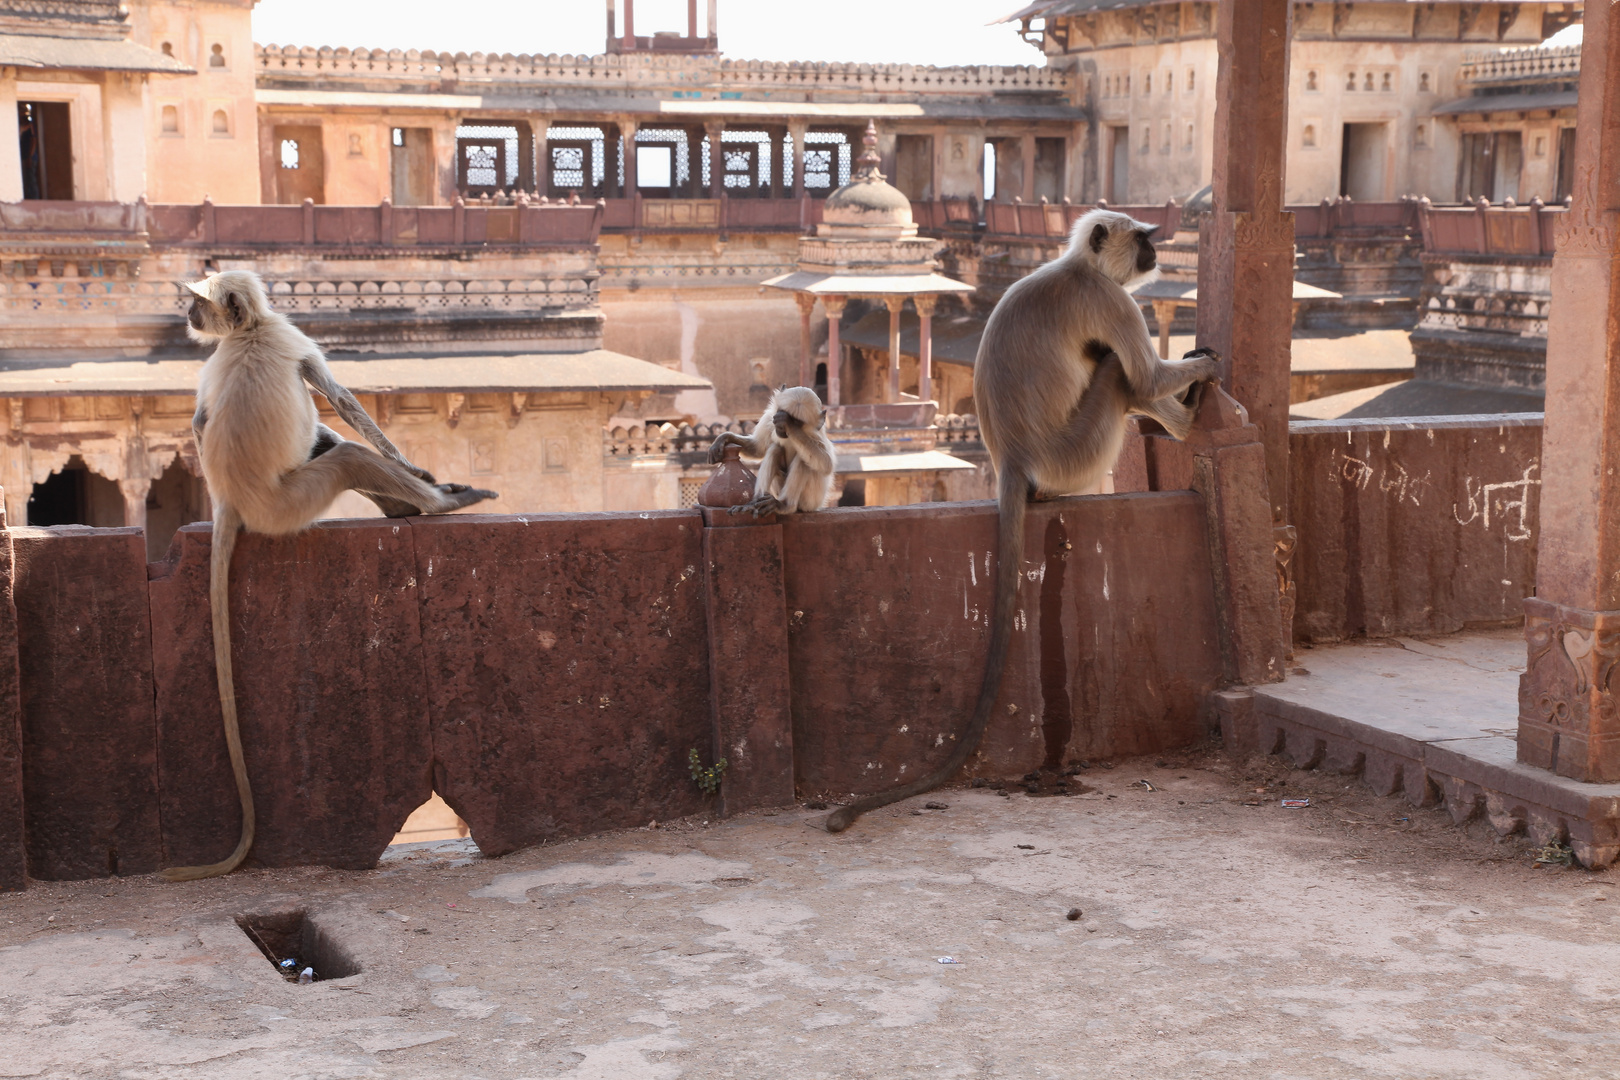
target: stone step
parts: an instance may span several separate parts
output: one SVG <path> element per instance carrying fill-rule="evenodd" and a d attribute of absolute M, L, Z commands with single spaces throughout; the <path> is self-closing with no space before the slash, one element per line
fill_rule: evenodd
<path fill-rule="evenodd" d="M 1215 695 L 1227 745 L 1237 751 L 1259 751 L 1283 756 L 1296 767 L 1360 776 L 1379 796 L 1402 796 L 1415 807 L 1443 804 L 1459 824 L 1483 815 L 1502 836 L 1526 831 L 1535 844 L 1566 841 L 1582 865 L 1596 869 L 1620 859 L 1620 784 L 1588 784 L 1516 761 L 1517 688 L 1527 655 L 1521 629 L 1338 644 L 1299 650 L 1287 682 Z"/>

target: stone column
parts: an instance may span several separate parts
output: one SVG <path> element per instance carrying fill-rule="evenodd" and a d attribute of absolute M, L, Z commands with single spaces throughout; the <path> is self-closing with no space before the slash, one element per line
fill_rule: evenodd
<path fill-rule="evenodd" d="M 814 295 L 801 292 L 794 294 L 800 312 L 801 352 L 799 371 L 799 386 L 813 386 L 811 326 L 811 317 L 815 301 Z"/>
<path fill-rule="evenodd" d="M 1033 134 L 1025 134 L 1020 141 L 1022 175 L 1020 196 L 1025 204 L 1035 203 L 1035 179 L 1036 139 Z"/>
<path fill-rule="evenodd" d="M 805 194 L 803 169 L 805 138 L 807 131 L 807 122 L 799 121 L 788 124 L 788 131 L 793 143 L 789 152 L 793 168 L 793 183 L 792 194 L 794 199 L 802 199 Z"/>
<path fill-rule="evenodd" d="M 722 137 L 725 125 L 722 121 L 705 122 L 704 131 L 708 142 L 711 167 L 710 175 L 709 198 L 719 199 L 723 193 L 724 167 L 722 152 Z"/>
<path fill-rule="evenodd" d="M 534 180 L 536 196 L 543 197 L 548 194 L 551 162 L 548 138 L 550 123 L 549 119 L 530 119 L 534 150 Z"/>
<path fill-rule="evenodd" d="M 905 297 L 886 297 L 885 302 L 889 312 L 888 380 L 885 400 L 891 403 L 900 402 L 900 375 L 901 315 L 905 301 Z"/>
<path fill-rule="evenodd" d="M 839 296 L 828 296 L 821 298 L 828 317 L 828 405 L 833 408 L 841 404 L 840 389 L 841 347 L 839 339 L 839 321 L 847 303 L 847 297 Z"/>
<path fill-rule="evenodd" d="M 930 199 L 937 202 L 943 200 L 944 173 L 949 134 L 946 128 L 936 128 L 931 135 L 930 176 Z"/>
<path fill-rule="evenodd" d="M 635 147 L 635 140 L 638 129 L 638 122 L 634 119 L 621 119 L 617 125 L 624 152 L 624 189 L 620 193 L 620 197 L 635 198 L 639 193 Z M 616 179 L 616 169 L 606 167 L 606 174 Z M 604 152 L 606 152 L 606 142 L 604 138 Z M 636 222 L 639 226 L 639 217 Z"/>
<path fill-rule="evenodd" d="M 12 202 L 21 201 L 23 197 L 22 177 L 17 109 L 16 84 L 13 79 L 0 79 L 0 202 Z"/>
<path fill-rule="evenodd" d="M 1275 523 L 1287 522 L 1289 377 L 1292 322 L 1293 215 L 1282 211 L 1292 0 L 1221 0 L 1217 15 L 1219 60 L 1214 134 L 1213 211 L 1201 227 L 1196 342 L 1221 353 L 1226 387 L 1246 408 L 1265 445 L 1269 499 Z"/>
<path fill-rule="evenodd" d="M 919 316 L 919 399 L 925 401 L 932 399 L 931 373 L 932 359 L 931 324 L 938 298 L 934 296 L 913 297 L 913 304 Z"/>
<path fill-rule="evenodd" d="M 1620 449 L 1620 16 L 1608 2 L 1587 6 L 1579 90 L 1572 207 L 1559 226 L 1552 275 L 1552 312 L 1548 335 L 1539 550 L 1535 597 L 1526 600 L 1527 667 L 1519 692 L 1518 759 L 1586 782 L 1620 781 L 1620 665 Z"/>

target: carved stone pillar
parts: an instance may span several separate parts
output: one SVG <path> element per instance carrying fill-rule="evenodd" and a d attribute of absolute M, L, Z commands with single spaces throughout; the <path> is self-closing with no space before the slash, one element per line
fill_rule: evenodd
<path fill-rule="evenodd" d="M 1279 524 L 1287 520 L 1289 383 L 1292 323 L 1293 215 L 1282 210 L 1291 16 L 1291 0 L 1222 0 L 1217 17 L 1219 62 L 1216 95 L 1213 211 L 1203 224 L 1199 265 L 1197 320 L 1197 344 L 1214 348 L 1224 357 L 1224 382 L 1258 427 L 1266 449 L 1267 476 L 1273 515 Z"/>
<path fill-rule="evenodd" d="M 1584 781 L 1620 781 L 1620 559 L 1620 12 L 1601 2 L 1586 8 L 1575 147 L 1573 204 L 1559 227 L 1552 273 L 1553 316 L 1548 335 L 1540 536 L 1535 597 L 1525 601 L 1528 663 L 1519 692 L 1518 756 L 1521 761 Z"/>
<path fill-rule="evenodd" d="M 793 183 L 792 194 L 795 199 L 802 199 L 805 193 L 803 172 L 805 139 L 807 132 L 807 122 L 800 121 L 788 124 L 788 132 L 791 138 L 791 147 L 788 152 L 792 166 Z"/>
<path fill-rule="evenodd" d="M 905 297 L 886 297 L 885 302 L 889 312 L 888 378 L 885 400 L 891 403 L 897 403 L 900 399 L 900 366 L 901 315 L 905 301 Z"/>
<path fill-rule="evenodd" d="M 919 296 L 912 300 L 919 317 L 919 371 L 918 394 L 920 401 L 932 400 L 931 369 L 932 352 L 931 329 L 932 317 L 937 305 L 938 298 L 934 296 Z"/>
<path fill-rule="evenodd" d="M 622 144 L 624 159 L 624 190 L 620 193 L 620 197 L 633 198 L 638 194 L 638 185 L 635 141 L 639 123 L 634 119 L 624 118 L 619 120 L 617 126 Z M 611 181 L 616 181 L 616 171 L 610 162 L 606 164 L 605 172 Z"/>
<path fill-rule="evenodd" d="M 800 313 L 801 351 L 799 370 L 799 386 L 812 386 L 812 358 L 811 317 L 815 302 L 814 294 L 800 292 L 794 294 Z"/>
<path fill-rule="evenodd" d="M 1036 137 L 1032 134 L 1026 134 L 1020 139 L 1021 165 L 1022 172 L 1020 196 L 1025 203 L 1035 203 L 1035 179 Z"/>
<path fill-rule="evenodd" d="M 535 162 L 534 169 L 534 184 L 536 196 L 542 197 L 548 194 L 551 159 L 548 141 L 550 123 L 549 119 L 530 119 L 533 141 Z"/>
<path fill-rule="evenodd" d="M 722 140 L 725 124 L 720 121 L 705 122 L 704 132 L 708 142 L 710 166 L 709 198 L 719 199 L 724 189 L 724 166 Z"/>
<path fill-rule="evenodd" d="M 1283 207 L 1292 0 L 1221 0 L 1217 21 L 1218 66 L 1214 136 L 1213 209 L 1201 225 L 1196 342 L 1221 353 L 1225 383 L 1257 427 L 1265 452 L 1265 472 L 1273 524 L 1283 642 L 1291 642 L 1293 584 L 1288 562 L 1293 546 L 1288 507 L 1288 422 L 1293 304 L 1294 223 Z"/>
<path fill-rule="evenodd" d="M 827 403 L 831 408 L 841 404 L 840 387 L 841 359 L 841 349 L 839 329 L 839 321 L 847 303 L 847 298 L 842 296 L 829 296 L 821 298 L 828 317 L 828 393 Z"/>

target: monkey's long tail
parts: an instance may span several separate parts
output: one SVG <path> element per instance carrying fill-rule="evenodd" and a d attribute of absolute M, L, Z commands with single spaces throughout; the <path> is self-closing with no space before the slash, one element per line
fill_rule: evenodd
<path fill-rule="evenodd" d="M 217 504 L 212 536 L 210 567 L 210 603 L 217 681 L 225 735 L 242 811 L 242 827 L 238 845 L 225 860 L 209 865 L 173 868 L 161 871 L 161 876 L 170 881 L 189 881 L 229 874 L 243 861 L 254 841 L 256 829 L 255 809 L 244 758 L 238 722 L 233 674 L 229 612 L 229 572 L 241 520 L 234 510 L 223 504 Z"/>
<path fill-rule="evenodd" d="M 1029 482 L 1023 471 L 1008 464 L 998 475 L 998 550 L 994 600 L 987 660 L 981 689 L 971 719 L 957 739 L 949 757 L 938 769 L 906 785 L 864 797 L 831 813 L 824 823 L 829 832 L 838 833 L 848 829 L 861 814 L 932 790 L 951 779 L 978 748 L 1001 688 L 1009 647 L 1019 579 L 1021 572 Z"/>

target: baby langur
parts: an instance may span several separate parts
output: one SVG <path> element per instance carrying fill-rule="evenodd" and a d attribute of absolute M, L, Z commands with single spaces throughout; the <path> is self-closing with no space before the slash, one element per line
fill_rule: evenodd
<path fill-rule="evenodd" d="M 1008 288 L 987 321 L 974 367 L 974 397 L 981 433 L 998 476 L 999 553 L 985 674 L 973 714 L 946 760 L 935 770 L 902 787 L 862 798 L 828 816 L 827 829 L 840 833 L 865 812 L 933 789 L 955 775 L 979 745 L 1000 689 L 1008 651 L 1021 569 L 1027 501 L 1093 489 L 1115 462 L 1123 442 L 1127 413 L 1151 415 L 1177 439 L 1186 438 L 1196 413 L 1202 383 L 1215 375 L 1219 358 L 1207 350 L 1194 350 L 1178 364 L 1160 361 L 1141 311 L 1126 289 L 1157 276 L 1151 227 L 1115 211 L 1094 210 L 1078 219 L 1065 252 Z"/>
<path fill-rule="evenodd" d="M 825 430 L 826 413 L 817 394 L 807 387 L 783 387 L 774 393 L 753 433 L 747 437 L 724 431 L 711 445 L 709 463 L 719 463 L 727 445 L 740 445 L 745 456 L 760 459 L 753 501 L 731 509 L 733 513 L 751 511 L 756 517 L 770 513 L 787 514 L 820 510 L 825 504 L 831 488 L 836 459 L 835 449 Z"/>
<path fill-rule="evenodd" d="M 213 508 L 210 599 L 217 682 L 228 749 L 243 813 L 239 844 L 225 860 L 211 865 L 165 869 L 167 880 L 191 880 L 229 873 L 245 858 L 255 835 L 255 812 L 239 734 L 231 658 L 228 576 L 237 532 L 242 528 L 273 535 L 297 532 L 308 526 L 345 490 L 356 490 L 373 500 L 389 516 L 448 512 L 497 495 L 458 484 L 437 484 L 429 473 L 411 464 L 381 432 L 348 390 L 335 382 L 319 347 L 269 306 L 262 281 L 250 272 L 229 270 L 188 286 L 194 296 L 187 318 L 192 337 L 218 344 L 200 374 L 193 430 Z M 321 423 L 306 382 L 322 393 L 341 417 L 380 451 L 346 440 Z"/>

